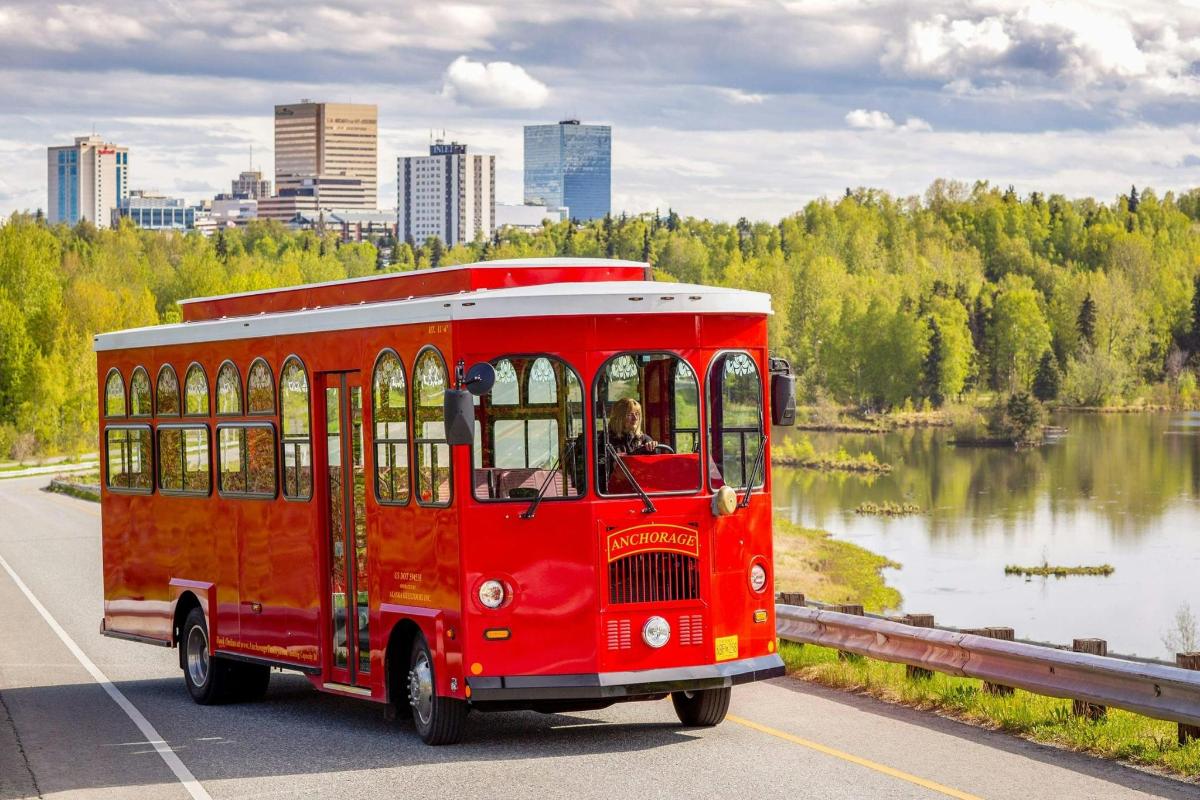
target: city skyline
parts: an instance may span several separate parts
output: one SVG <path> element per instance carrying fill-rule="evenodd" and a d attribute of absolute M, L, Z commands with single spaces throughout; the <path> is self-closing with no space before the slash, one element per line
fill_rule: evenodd
<path fill-rule="evenodd" d="M 5 75 L 0 116 L 0 215 L 45 203 L 44 148 L 91 130 L 138 153 L 133 187 L 196 200 L 224 190 L 254 147 L 257 167 L 272 175 L 272 106 L 306 97 L 379 105 L 379 197 L 395 197 L 394 158 L 426 147 L 432 129 L 497 156 L 497 201 L 521 199 L 522 126 L 576 117 L 617 127 L 613 150 L 613 212 L 674 209 L 711 218 L 777 219 L 817 196 L 837 196 L 847 186 L 869 185 L 900 195 L 918 194 L 939 177 L 1110 199 L 1133 184 L 1164 190 L 1200 185 L 1200 69 L 1200 10 L 1165 5 L 1045 4 L 1009 2 L 744 5 L 733 0 L 700 9 L 667 1 L 652 7 L 617 3 L 424 6 L 415 11 L 342 7 L 264 4 L 244 11 L 216 0 L 169 15 L 155 3 L 128 2 L 90 26 L 79 8 L 13 1 L 0 16 L 0 68 Z"/>

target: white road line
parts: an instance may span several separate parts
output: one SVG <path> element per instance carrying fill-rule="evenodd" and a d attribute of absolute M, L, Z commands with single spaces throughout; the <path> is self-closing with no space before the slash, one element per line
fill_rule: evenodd
<path fill-rule="evenodd" d="M 210 795 L 193 775 L 145 717 L 89 658 L 51 615 L 1 555 L 0 564 L 49 626 L 94 679 L 135 724 L 146 740 L 155 750 L 194 800 L 212 800 Z"/>

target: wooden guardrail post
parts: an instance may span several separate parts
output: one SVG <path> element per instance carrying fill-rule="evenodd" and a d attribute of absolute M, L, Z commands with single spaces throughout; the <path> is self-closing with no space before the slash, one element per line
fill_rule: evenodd
<path fill-rule="evenodd" d="M 1195 740 L 1200 740 L 1200 727 L 1178 723 L 1178 741 L 1181 746 Z M 1178 653 L 1176 657 L 1177 666 L 1191 670 L 1200 670 L 1200 652 Z"/>
<path fill-rule="evenodd" d="M 1072 713 L 1076 716 L 1081 716 L 1093 721 L 1101 720 L 1105 717 L 1107 710 L 1106 706 L 1076 699 L 1073 702 Z M 1107 644 L 1106 640 L 1095 638 L 1078 638 L 1073 640 L 1072 651 L 1077 652 L 1088 653 L 1101 656 L 1107 656 Z"/>
<path fill-rule="evenodd" d="M 1014 628 L 1006 627 L 987 627 L 976 629 L 964 629 L 963 633 L 971 634 L 999 640 L 1012 641 L 1016 638 Z M 985 692 L 999 696 L 1011 696 L 1014 692 L 1013 687 L 984 681 L 982 686 Z"/>
<path fill-rule="evenodd" d="M 865 616 L 864 607 L 860 604 L 843 604 L 827 606 L 825 610 L 858 616 Z M 861 658 L 859 655 L 846 651 L 839 650 L 837 653 L 838 659 L 842 661 L 855 661 Z"/>
<path fill-rule="evenodd" d="M 779 592 L 777 595 L 777 602 L 787 605 L 804 606 L 806 599 L 804 594 L 799 592 Z"/>
<path fill-rule="evenodd" d="M 905 615 L 902 620 L 905 624 L 916 627 L 929 628 L 935 628 L 935 620 L 934 615 L 922 613 L 914 613 Z M 932 678 L 933 672 L 927 669 L 910 665 L 906 665 L 906 677 L 910 679 L 928 679 Z"/>

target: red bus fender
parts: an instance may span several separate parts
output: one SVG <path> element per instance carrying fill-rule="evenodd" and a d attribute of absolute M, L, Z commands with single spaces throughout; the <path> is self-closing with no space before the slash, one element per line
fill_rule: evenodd
<path fill-rule="evenodd" d="M 383 642 L 385 649 L 395 627 L 407 620 L 415 624 L 424 636 L 434 661 L 435 689 L 439 695 L 455 697 L 461 699 L 465 698 L 465 684 L 462 657 L 460 616 L 457 612 L 444 610 L 381 602 L 379 611 L 382 630 L 386 633 Z"/>
<path fill-rule="evenodd" d="M 208 642 L 210 655 L 215 652 L 215 644 L 218 634 L 217 616 L 214 612 L 217 607 L 216 586 L 213 582 L 196 581 L 178 578 L 170 578 L 169 585 L 171 629 L 169 634 L 172 646 L 178 646 L 173 623 L 177 612 L 180 599 L 185 593 L 190 592 L 197 598 L 208 628 Z"/>

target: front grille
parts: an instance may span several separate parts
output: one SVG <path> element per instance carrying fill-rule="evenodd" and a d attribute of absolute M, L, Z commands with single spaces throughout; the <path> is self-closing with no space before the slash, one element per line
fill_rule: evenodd
<path fill-rule="evenodd" d="M 610 604 L 661 602 L 699 599 L 699 577 L 696 557 L 666 552 L 645 552 L 628 556 L 609 564 Z"/>

